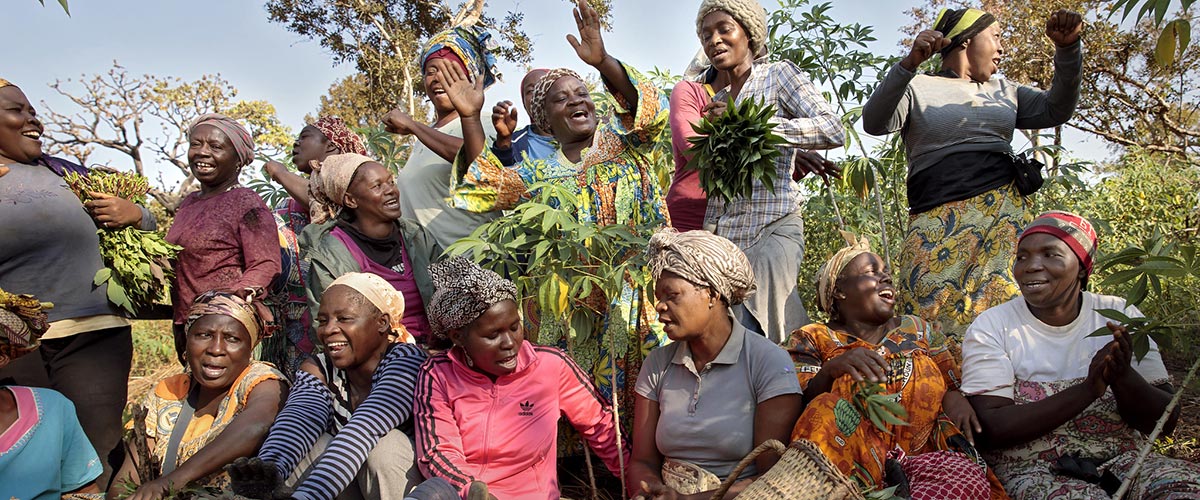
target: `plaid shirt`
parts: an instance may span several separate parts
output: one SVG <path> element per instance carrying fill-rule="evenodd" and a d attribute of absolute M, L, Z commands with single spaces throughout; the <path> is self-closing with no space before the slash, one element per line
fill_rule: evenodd
<path fill-rule="evenodd" d="M 743 249 L 747 249 L 758 241 L 763 228 L 785 216 L 800 211 L 804 199 L 798 184 L 791 179 L 797 153 L 810 149 L 829 149 L 843 145 L 844 130 L 840 119 L 816 87 L 795 64 L 788 61 L 771 63 L 764 57 L 754 63 L 749 77 L 737 98 L 737 102 L 750 98 L 759 99 L 776 107 L 777 111 L 771 122 L 778 125 L 772 130 L 786 141 L 776 162 L 778 178 L 773 192 L 759 181 L 755 181 L 751 198 L 736 198 L 724 206 L 718 202 L 709 203 L 705 218 L 707 226 L 716 225 L 715 233 L 729 239 Z M 728 87 L 717 95 L 728 92 Z"/>

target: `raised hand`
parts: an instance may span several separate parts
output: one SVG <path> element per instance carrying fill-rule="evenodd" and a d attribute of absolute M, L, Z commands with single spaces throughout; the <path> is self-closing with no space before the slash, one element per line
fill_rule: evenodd
<path fill-rule="evenodd" d="M 503 101 L 498 103 L 493 107 L 492 114 L 492 120 L 496 134 L 496 144 L 509 144 L 512 136 L 516 131 L 518 111 L 511 101 Z"/>
<path fill-rule="evenodd" d="M 452 104 L 461 118 L 479 117 L 484 104 L 484 98 L 483 79 L 478 79 L 473 83 L 462 67 L 445 59 L 436 59 L 427 63 L 435 69 L 435 78 L 440 82 Z"/>
<path fill-rule="evenodd" d="M 920 65 L 950 44 L 951 40 L 943 36 L 941 32 L 933 30 L 926 30 L 919 33 L 914 39 L 909 53 L 900 63 L 904 68 L 910 71 L 916 71 Z"/>
<path fill-rule="evenodd" d="M 1083 17 L 1078 13 L 1062 9 L 1052 14 L 1051 14 L 1046 23 L 1046 34 L 1054 43 L 1058 47 L 1067 47 L 1075 43 L 1079 40 L 1082 31 L 1083 23 Z"/>
<path fill-rule="evenodd" d="M 401 135 L 408 135 L 413 133 L 413 129 L 415 122 L 410 115 L 398 108 L 388 111 L 383 120 L 385 128 L 389 133 Z"/>
<path fill-rule="evenodd" d="M 580 36 L 578 40 L 574 35 L 567 35 L 567 39 L 582 61 L 592 66 L 597 66 L 603 62 L 607 56 L 601 34 L 601 27 L 600 18 L 595 9 L 591 7 L 587 0 L 576 0 L 576 7 L 573 12 Z"/>

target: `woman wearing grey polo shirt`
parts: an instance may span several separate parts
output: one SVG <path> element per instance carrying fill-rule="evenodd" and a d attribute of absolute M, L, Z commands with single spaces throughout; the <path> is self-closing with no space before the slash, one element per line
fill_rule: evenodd
<path fill-rule="evenodd" d="M 654 234 L 647 249 L 655 285 L 656 309 L 665 332 L 674 343 L 653 350 L 643 365 L 637 381 L 633 436 L 633 459 L 628 472 L 630 492 L 633 496 L 707 499 L 741 459 L 766 439 L 789 441 L 790 432 L 801 411 L 801 389 L 788 353 L 762 336 L 748 332 L 732 318 L 730 307 L 743 301 L 755 288 L 753 272 L 745 255 L 731 241 L 703 230 L 678 233 L 670 229 Z M 744 471 L 725 497 L 735 496 L 757 476 L 767 471 L 780 458 L 766 452 Z"/>

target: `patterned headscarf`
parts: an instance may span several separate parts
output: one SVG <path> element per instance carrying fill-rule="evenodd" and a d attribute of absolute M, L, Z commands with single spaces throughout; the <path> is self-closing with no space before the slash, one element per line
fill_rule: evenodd
<path fill-rule="evenodd" d="M 419 63 L 423 71 L 430 56 L 444 48 L 448 49 L 454 53 L 466 67 L 473 81 L 482 77 L 485 89 L 502 79 L 495 56 L 493 52 L 498 48 L 498 44 L 490 32 L 478 26 L 452 28 L 433 35 L 426 43 L 420 54 Z"/>
<path fill-rule="evenodd" d="M 817 274 L 817 282 L 818 288 L 816 296 L 818 308 L 827 314 L 832 312 L 837 278 L 844 269 L 853 259 L 862 254 L 871 252 L 870 244 L 866 237 L 858 238 L 852 233 L 845 231 L 840 231 L 848 246 L 841 249 L 820 267 Z"/>
<path fill-rule="evenodd" d="M 704 0 L 699 9 L 696 20 L 697 35 L 705 17 L 715 11 L 722 11 L 726 12 L 743 27 L 749 37 L 751 53 L 756 55 L 761 55 L 760 50 L 764 49 L 767 38 L 767 12 L 757 0 Z"/>
<path fill-rule="evenodd" d="M 203 125 L 209 125 L 215 127 L 227 136 L 232 143 L 239 160 L 238 167 L 247 165 L 253 161 L 255 145 L 252 136 L 248 130 L 236 121 L 224 115 L 216 113 L 208 113 L 197 118 L 188 129 L 188 136 L 192 135 L 197 127 Z"/>
<path fill-rule="evenodd" d="M 49 327 L 48 317 L 45 311 L 52 308 L 54 304 L 39 301 L 35 296 L 24 294 L 10 294 L 0 289 L 0 296 L 8 297 L 0 306 L 0 369 L 18 357 L 28 354 L 37 348 L 39 340 Z"/>
<path fill-rule="evenodd" d="M 397 290 L 389 283 L 378 275 L 367 273 L 346 273 L 335 280 L 326 289 L 338 285 L 347 286 L 360 294 L 382 313 L 388 315 L 393 338 L 392 340 L 405 343 L 415 343 L 415 339 L 408 331 L 402 322 L 405 310 L 405 304 L 403 293 Z"/>
<path fill-rule="evenodd" d="M 257 345 L 260 340 L 270 335 L 266 322 L 271 316 L 264 306 L 252 297 L 244 299 L 230 292 L 222 291 L 209 291 L 200 295 L 194 300 L 185 322 L 185 331 L 189 331 L 191 327 L 200 317 L 208 315 L 222 315 L 231 317 L 243 325 L 249 334 L 252 346 Z"/>
<path fill-rule="evenodd" d="M 3 78 L 0 78 L 0 88 L 2 88 L 10 86 L 14 86 L 16 85 L 7 80 Z"/>
<path fill-rule="evenodd" d="M 328 156 L 322 163 L 314 162 L 309 184 L 310 204 L 310 216 L 313 223 L 320 224 L 337 217 L 343 207 L 343 200 L 357 170 L 362 164 L 375 161 L 371 158 L 360 154 L 349 153 Z"/>
<path fill-rule="evenodd" d="M 657 232 L 651 237 L 646 251 L 652 276 L 657 280 L 664 271 L 669 271 L 694 284 L 711 288 L 730 305 L 740 304 L 757 289 L 753 270 L 745 254 L 730 240 L 707 231 L 697 230 L 681 233 L 669 228 Z"/>
<path fill-rule="evenodd" d="M 560 79 L 564 77 L 573 77 L 582 81 L 582 78 L 575 72 L 566 68 L 556 68 L 549 71 L 539 79 L 533 88 L 532 96 L 530 101 L 532 109 L 528 110 L 531 116 L 532 122 L 543 132 L 549 134 L 551 131 L 545 100 L 552 86 Z"/>
<path fill-rule="evenodd" d="M 514 283 L 501 277 L 494 272 L 484 269 L 464 256 L 458 256 L 430 265 L 429 272 L 435 285 L 435 291 L 427 308 L 429 320 L 434 337 L 445 338 L 448 332 L 465 326 L 479 317 L 492 306 L 505 300 L 517 301 L 517 291 Z"/>
<path fill-rule="evenodd" d="M 1062 211 L 1049 211 L 1040 215 L 1022 232 L 1018 242 L 1031 234 L 1042 233 L 1050 234 L 1066 243 L 1078 259 L 1085 271 L 1085 279 L 1091 275 L 1098 242 L 1098 236 L 1091 223 L 1083 217 L 1073 213 Z"/>
<path fill-rule="evenodd" d="M 939 13 L 934 24 L 934 30 L 943 33 L 944 37 L 950 39 L 950 43 L 939 52 L 943 57 L 996 22 L 995 16 L 979 9 L 950 9 L 944 8 Z"/>
<path fill-rule="evenodd" d="M 316 128 L 342 153 L 350 153 L 362 155 L 367 155 L 367 151 L 360 136 L 349 128 L 346 124 L 340 117 L 332 116 L 322 116 L 312 125 Z"/>

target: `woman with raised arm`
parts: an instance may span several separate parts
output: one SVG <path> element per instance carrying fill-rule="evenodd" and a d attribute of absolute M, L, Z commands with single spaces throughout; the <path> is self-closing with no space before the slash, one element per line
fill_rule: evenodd
<path fill-rule="evenodd" d="M 539 182 L 553 183 L 578 194 L 581 220 L 601 225 L 622 224 L 639 231 L 650 232 L 643 228 L 668 224 L 655 169 L 648 154 L 667 124 L 667 98 L 638 72 L 606 53 L 598 13 L 584 0 L 577 0 L 576 21 L 581 39 L 567 35 L 579 58 L 599 71 L 605 86 L 617 102 L 617 114 L 601 126 L 587 86 L 577 73 L 565 68 L 552 69 L 535 84 L 531 101 L 533 120 L 543 130 L 552 132 L 559 147 L 557 154 L 544 160 L 526 160 L 507 168 L 487 149 L 481 119 L 484 100 L 481 80 L 472 81 L 460 69 L 445 63 L 439 74 L 464 123 L 464 143 L 455 164 L 456 171 L 451 191 L 455 206 L 477 212 L 497 212 L 515 207 L 528 196 L 528 187 Z M 603 298 L 608 302 L 606 328 L 597 338 L 598 346 L 577 350 L 576 362 L 598 382 L 600 393 L 617 399 L 621 408 L 632 408 L 633 394 L 631 387 L 645 354 L 665 341 L 649 298 L 643 288 L 628 286 L 620 296 Z M 566 331 L 559 336 L 542 331 L 537 338 L 556 337 L 551 342 L 566 348 Z M 610 345 L 619 346 L 610 353 Z"/>
<path fill-rule="evenodd" d="M 743 325 L 781 345 L 791 331 L 808 323 L 808 316 L 797 292 L 797 277 L 804 254 L 803 207 L 804 199 L 797 181 L 808 173 L 837 176 L 839 172 L 831 162 L 808 150 L 831 149 L 842 145 L 845 133 L 840 119 L 816 87 L 792 61 L 771 62 L 768 56 L 767 13 L 757 0 L 707 0 L 701 3 L 695 22 L 703 53 L 712 64 L 694 81 L 679 82 L 671 93 L 671 131 L 676 170 L 667 198 L 673 224 L 678 230 L 707 229 L 734 242 L 745 254 L 754 269 L 760 291 L 732 310 Z M 778 176 L 773 189 L 755 180 L 752 196 L 734 198 L 728 204 L 709 200 L 700 185 L 698 170 L 687 168 L 689 139 L 697 135 L 693 128 L 704 116 L 711 120 L 723 114 L 731 98 L 736 102 L 760 101 L 777 109 L 769 121 L 777 125 L 772 131 L 784 139 L 774 166 Z"/>
<path fill-rule="evenodd" d="M 350 153 L 366 155 L 367 151 L 360 136 L 349 128 L 341 118 L 334 116 L 323 116 L 303 128 L 293 145 L 292 162 L 299 174 L 288 170 L 281 162 L 269 161 L 263 167 L 272 180 L 281 185 L 290 196 L 278 204 L 273 211 L 281 245 L 281 274 L 272 282 L 266 301 L 281 328 L 280 332 L 265 341 L 262 349 L 264 359 L 274 362 L 281 371 L 290 375 L 314 349 L 314 338 L 306 291 L 309 262 L 301 257 L 299 238 L 303 230 L 311 221 L 309 210 L 309 178 L 315 161 L 318 165 L 331 155 Z"/>
<path fill-rule="evenodd" d="M 448 64 L 478 80 L 485 90 L 501 78 L 493 52 L 498 45 L 491 33 L 479 27 L 455 27 L 432 35 L 421 50 L 422 85 L 435 113 L 434 121 L 430 124 L 421 123 L 397 107 L 384 117 L 385 128 L 393 134 L 412 135 L 416 138 L 407 162 L 396 177 L 401 196 L 402 210 L 405 216 L 416 221 L 429 232 L 442 248 L 447 248 L 456 241 L 469 235 L 478 227 L 495 218 L 498 214 L 469 211 L 448 202 L 454 157 L 462 146 L 463 126 L 462 118 L 448 96 L 448 89 L 438 77 L 440 64 Z M 490 121 L 484 124 L 489 129 L 493 126 Z"/>
<path fill-rule="evenodd" d="M 976 315 L 1017 295 L 1011 273 L 1013 249 L 1020 229 L 1031 220 L 1032 200 L 1019 191 L 1015 180 L 1022 165 L 1012 154 L 1013 130 L 1052 128 L 1068 122 L 1078 102 L 1082 68 L 1081 15 L 1061 9 L 1046 21 L 1046 34 L 1054 44 L 1054 78 L 1049 89 L 1042 90 L 994 77 L 1004 54 L 999 27 L 993 15 L 977 9 L 942 9 L 933 28 L 917 34 L 909 54 L 896 64 L 863 107 L 863 130 L 876 136 L 898 131 L 903 138 L 909 163 L 907 184 L 910 218 L 900 257 L 899 284 L 901 312 L 938 322 L 943 332 L 958 340 Z M 941 54 L 940 69 L 935 74 L 917 74 L 919 67 L 935 54 Z"/>
<path fill-rule="evenodd" d="M 985 456 L 1014 499 L 1108 499 L 1129 475 L 1136 459 L 1174 393 L 1157 345 L 1149 338 L 1144 358 L 1135 361 L 1133 343 L 1128 329 L 1101 316 L 1100 310 L 1116 310 L 1129 317 L 1141 317 L 1141 311 L 1117 297 L 1086 292 L 1097 249 L 1097 235 L 1092 225 L 1080 215 L 1055 210 L 1041 215 L 1025 228 L 1018 243 L 1013 271 L 1022 295 L 982 313 L 968 329 L 963 347 L 963 390 L 974 407 L 983 429 L 979 440 Z M 1125 498 L 1161 500 L 1200 497 L 1200 465 L 1150 453 Z M 1179 416 L 1179 407 L 1168 417 L 1162 436 L 1169 436 Z M 1106 326 L 1112 336 L 1092 336 Z"/>

